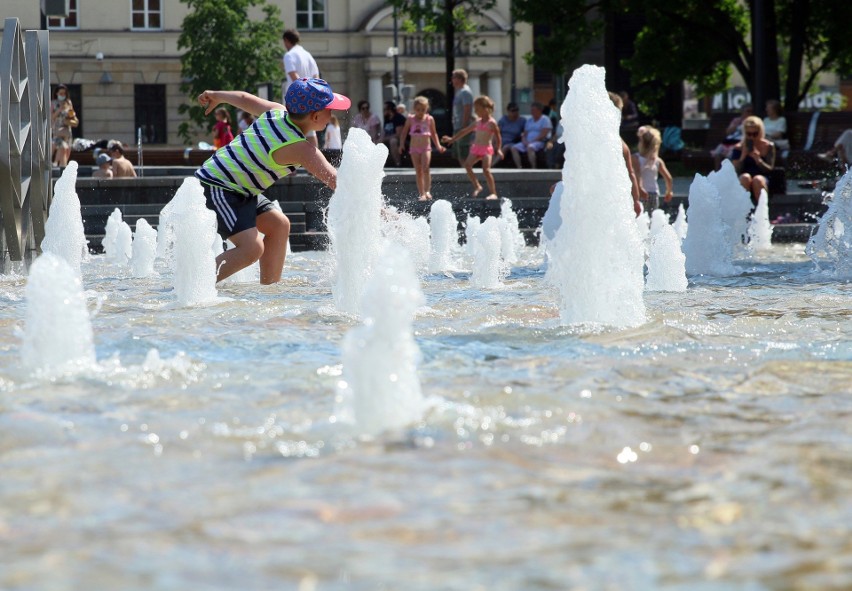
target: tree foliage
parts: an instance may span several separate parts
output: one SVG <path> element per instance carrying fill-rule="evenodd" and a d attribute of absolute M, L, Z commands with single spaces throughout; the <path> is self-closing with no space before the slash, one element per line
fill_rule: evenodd
<path fill-rule="evenodd" d="M 450 80 L 451 74 L 455 67 L 455 50 L 457 38 L 475 33 L 479 28 L 476 23 L 476 17 L 482 16 L 486 11 L 494 7 L 496 0 L 422 0 L 388 0 L 388 4 L 397 8 L 398 14 L 404 18 L 403 26 L 404 30 L 412 32 L 419 30 L 428 38 L 440 35 L 444 36 L 444 51 L 448 99 L 452 101 L 453 91 Z"/>
<path fill-rule="evenodd" d="M 183 82 L 180 88 L 189 98 L 189 104 L 182 104 L 179 108 L 180 114 L 188 114 L 189 121 L 180 124 L 179 133 L 185 141 L 190 141 L 192 124 L 210 131 L 214 122 L 212 118 L 204 115 L 204 109 L 195 101 L 195 97 L 206 89 L 244 90 L 254 93 L 260 84 L 276 81 L 281 78 L 280 61 L 282 51 L 280 37 L 283 26 L 277 6 L 267 4 L 265 0 L 180 0 L 190 8 L 183 22 L 177 48 L 186 50 L 181 59 Z M 248 12 L 255 7 L 264 15 L 260 20 L 250 20 Z M 277 90 L 277 83 L 272 86 Z"/>
<path fill-rule="evenodd" d="M 643 15 L 645 24 L 635 39 L 634 55 L 622 64 L 630 71 L 632 85 L 641 99 L 643 90 L 659 89 L 659 83 L 675 84 L 685 80 L 694 83 L 701 94 L 707 95 L 726 90 L 733 69 L 737 70 L 753 93 L 756 77 L 762 75 L 768 98 L 785 97 L 785 110 L 793 111 L 812 88 L 819 74 L 833 71 L 852 72 L 852 44 L 848 43 L 848 23 L 852 21 L 852 2 L 826 2 L 819 0 L 703 0 L 565 0 L 555 3 L 548 0 L 515 0 L 513 9 L 516 18 L 525 22 L 550 24 L 552 33 L 549 39 L 536 39 L 539 50 L 531 59 L 533 63 L 557 73 L 564 73 L 591 41 L 598 40 L 608 17 L 618 13 Z M 755 1 L 761 1 L 765 15 L 760 25 L 765 33 L 766 71 L 756 72 L 752 33 L 755 25 Z"/>

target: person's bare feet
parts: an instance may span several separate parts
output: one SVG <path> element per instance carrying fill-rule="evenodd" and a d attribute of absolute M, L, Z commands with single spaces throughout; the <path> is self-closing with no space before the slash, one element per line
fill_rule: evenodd
<path fill-rule="evenodd" d="M 485 198 L 487 200 L 496 200 L 500 198 L 495 194 L 492 193 Z"/>
<path fill-rule="evenodd" d="M 428 198 L 426 194 L 423 194 L 419 196 L 418 200 L 421 201 L 426 201 Z"/>
<path fill-rule="evenodd" d="M 426 200 L 432 200 L 433 198 L 431 192 L 426 191 L 425 196 Z"/>
<path fill-rule="evenodd" d="M 478 196 L 481 192 L 484 189 L 480 186 L 478 187 L 477 187 L 470 193 L 469 197 L 473 199 L 474 198 L 478 197 Z"/>

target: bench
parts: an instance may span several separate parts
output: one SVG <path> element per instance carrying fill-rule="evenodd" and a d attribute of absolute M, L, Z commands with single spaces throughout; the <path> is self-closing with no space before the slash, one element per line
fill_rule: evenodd
<path fill-rule="evenodd" d="M 847 129 L 852 128 L 852 111 L 834 111 L 832 112 L 800 112 L 791 114 L 787 117 L 788 123 L 788 138 L 790 139 L 791 149 L 787 159 L 787 164 L 793 175 L 798 178 L 818 178 L 833 174 L 838 172 L 836 163 L 819 159 L 818 155 L 832 148 L 838 137 Z"/>

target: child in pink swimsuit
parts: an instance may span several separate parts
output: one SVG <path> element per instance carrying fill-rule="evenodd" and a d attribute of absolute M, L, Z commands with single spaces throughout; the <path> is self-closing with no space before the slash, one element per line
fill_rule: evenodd
<path fill-rule="evenodd" d="M 446 143 L 450 144 L 472 132 L 476 134 L 468 156 L 464 163 L 467 174 L 474 187 L 470 197 L 475 199 L 483 189 L 473 171 L 473 165 L 481 159 L 483 172 L 490 191 L 486 199 L 497 199 L 496 186 L 491 170 L 492 156 L 495 152 L 492 141 L 496 144 L 496 153 L 502 158 L 502 140 L 498 124 L 492 115 L 494 110 L 494 101 L 487 96 L 479 96 L 474 100 L 473 109 L 479 119 L 466 128 L 459 131 L 453 137 L 445 136 L 441 139 Z"/>
<path fill-rule="evenodd" d="M 432 116 L 428 114 L 429 102 L 427 98 L 422 96 L 416 96 L 413 101 L 413 114 L 408 117 L 402 132 L 403 138 L 407 133 L 410 137 L 410 145 L 409 149 L 416 174 L 416 179 L 419 196 L 419 201 L 432 200 L 431 189 L 431 174 L 430 170 L 431 154 L 431 142 L 434 141 L 437 150 L 442 153 L 446 150 L 439 141 L 434 120 Z M 404 143 L 400 148 L 400 155 L 404 150 Z"/>

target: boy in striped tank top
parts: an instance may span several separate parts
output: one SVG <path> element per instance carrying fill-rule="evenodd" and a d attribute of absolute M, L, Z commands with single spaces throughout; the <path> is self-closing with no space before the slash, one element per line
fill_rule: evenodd
<path fill-rule="evenodd" d="M 317 148 L 306 140 L 306 133 L 325 129 L 334 110 L 348 110 L 352 104 L 349 98 L 333 92 L 326 81 L 316 78 L 301 78 L 293 81 L 288 88 L 283 105 L 240 91 L 205 91 L 197 98 L 208 114 L 223 102 L 252 114 L 256 121 L 227 145 L 217 150 L 195 174 L 204 189 L 207 207 L 216 213 L 219 234 L 237 247 L 226 251 L 217 257 L 217 282 L 222 280 L 259 260 L 261 285 L 280 281 L 283 268 L 290 225 L 288 218 L 274 207 L 262 192 L 282 178 L 301 166 L 331 189 L 335 190 L 337 172 Z"/>

